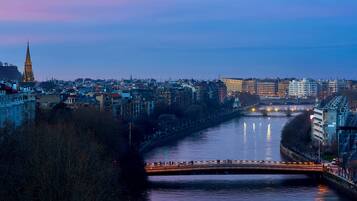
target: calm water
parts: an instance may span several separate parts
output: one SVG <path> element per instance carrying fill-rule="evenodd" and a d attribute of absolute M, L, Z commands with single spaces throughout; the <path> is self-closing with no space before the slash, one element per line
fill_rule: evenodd
<path fill-rule="evenodd" d="M 226 175 L 204 176 L 193 176 L 157 177 L 150 177 L 152 186 L 148 193 L 150 201 L 212 201 L 231 200 L 238 201 L 242 200 L 251 201 L 269 199 L 269 201 L 278 200 L 314 200 L 318 201 L 331 200 L 346 200 L 324 184 L 319 183 L 305 176 L 299 175 Z M 271 118 L 263 117 L 242 117 L 230 121 L 217 126 L 189 136 L 176 142 L 163 147 L 157 148 L 146 154 L 146 161 L 176 161 L 199 160 L 228 159 L 267 160 L 282 160 L 279 148 L 282 127 L 289 119 L 286 117 L 275 117 Z"/>

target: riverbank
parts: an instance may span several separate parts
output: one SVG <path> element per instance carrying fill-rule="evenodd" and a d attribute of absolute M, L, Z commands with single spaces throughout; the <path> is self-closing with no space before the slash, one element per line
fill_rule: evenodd
<path fill-rule="evenodd" d="M 335 189 L 350 198 L 356 198 L 357 196 L 357 185 L 331 172 L 326 168 L 324 172 L 321 176 L 322 180 L 332 188 Z M 286 158 L 290 160 L 297 161 L 313 161 L 312 159 L 305 155 L 301 153 L 296 152 L 288 148 L 281 144 L 280 147 L 281 154 Z"/>
<path fill-rule="evenodd" d="M 169 142 L 172 141 L 182 138 L 191 134 L 199 131 L 219 124 L 232 119 L 240 116 L 242 112 L 238 111 L 234 111 L 232 112 L 216 116 L 215 118 L 208 118 L 199 120 L 190 126 L 180 129 L 174 132 L 160 132 L 160 131 L 156 133 L 148 140 L 142 143 L 139 148 L 139 152 L 141 153 L 145 153 L 151 150 L 156 147 L 164 145 Z"/>

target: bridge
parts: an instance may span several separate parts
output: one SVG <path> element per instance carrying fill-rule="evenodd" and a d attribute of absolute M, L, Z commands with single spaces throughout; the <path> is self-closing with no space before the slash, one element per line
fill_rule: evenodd
<path fill-rule="evenodd" d="M 202 161 L 164 162 L 160 162 L 146 163 L 145 168 L 146 172 L 148 176 L 163 176 L 186 175 L 209 175 L 232 174 L 305 174 L 303 175 L 319 174 L 323 172 L 324 168 L 322 164 L 311 162 L 291 162 L 269 161 L 262 161 L 240 160 L 210 160 L 208 161 Z"/>
<path fill-rule="evenodd" d="M 311 108 L 307 107 L 301 107 L 293 106 L 295 107 L 285 106 L 268 106 L 258 107 L 252 106 L 254 107 L 246 107 L 242 109 L 242 113 L 244 116 L 255 117 L 267 116 L 272 117 L 280 117 L 291 116 L 299 114 L 306 111 L 311 111 Z"/>

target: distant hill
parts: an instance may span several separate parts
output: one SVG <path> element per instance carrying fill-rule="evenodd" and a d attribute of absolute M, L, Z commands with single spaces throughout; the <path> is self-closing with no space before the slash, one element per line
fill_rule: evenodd
<path fill-rule="evenodd" d="M 5 63 L 0 62 L 0 80 L 10 80 L 14 81 L 16 80 L 20 81 L 22 76 L 22 75 L 18 70 L 17 66 Z"/>

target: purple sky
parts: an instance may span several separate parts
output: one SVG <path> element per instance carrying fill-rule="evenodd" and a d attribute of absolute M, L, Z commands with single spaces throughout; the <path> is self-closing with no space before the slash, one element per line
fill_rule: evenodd
<path fill-rule="evenodd" d="M 60 79 L 73 79 L 78 77 L 109 78 L 135 77 L 142 78 L 151 77 L 161 79 L 174 78 L 216 78 L 220 75 L 234 77 L 279 77 L 348 78 L 357 79 L 357 0 L 194 0 L 10 0 L 0 0 L 0 60 L 18 65 L 22 71 L 25 55 L 26 42 L 30 39 L 34 72 L 37 80 L 44 80 L 52 77 Z"/>

